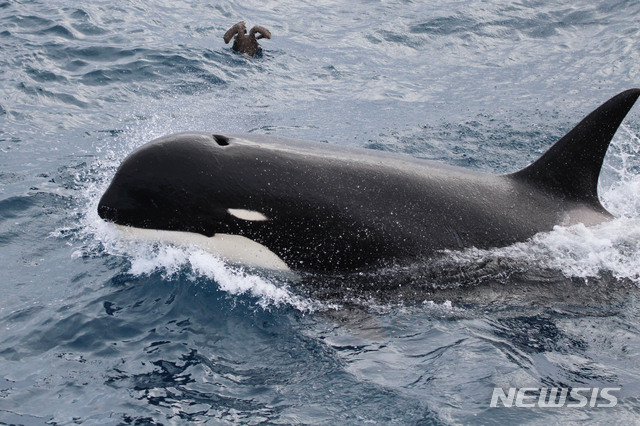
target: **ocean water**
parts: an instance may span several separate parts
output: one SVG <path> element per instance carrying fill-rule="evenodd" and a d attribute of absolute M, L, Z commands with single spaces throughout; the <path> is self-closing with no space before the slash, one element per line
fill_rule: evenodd
<path fill-rule="evenodd" d="M 616 93 L 640 85 L 640 4 L 628 1 L 433 1 L 120 1 L 0 0 L 0 407 L 0 424 L 174 424 L 197 423 L 358 424 L 519 424 L 583 422 L 632 424 L 640 419 L 640 105 L 631 111 L 610 146 L 600 181 L 600 200 L 618 218 L 596 227 L 560 227 L 508 248 L 445 253 L 444 259 L 362 277 L 313 277 L 316 286 L 302 287 L 294 280 L 232 266 L 198 249 L 122 240 L 112 226 L 98 219 L 96 205 L 122 159 L 134 149 L 158 136 L 189 130 L 270 134 L 389 151 L 493 173 L 511 172 L 527 165 L 587 114 Z M 495 388 L 619 388 L 616 407 L 490 408 L 492 393 Z M 249 59 L 232 52 L 222 39 L 225 30 L 239 20 L 269 28 L 274 38 L 262 41 L 263 55 Z"/>

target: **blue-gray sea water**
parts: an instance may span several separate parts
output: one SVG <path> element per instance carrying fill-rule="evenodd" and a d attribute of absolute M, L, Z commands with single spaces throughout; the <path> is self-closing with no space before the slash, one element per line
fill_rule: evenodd
<path fill-rule="evenodd" d="M 0 0 L 0 424 L 183 424 L 187 423 L 366 424 L 562 424 L 574 422 L 633 424 L 640 419 L 640 105 L 631 112 L 614 138 L 600 180 L 600 200 L 618 219 L 595 227 L 561 227 L 505 249 L 450 252 L 444 265 L 425 262 L 409 271 L 388 271 L 366 279 L 384 290 L 333 281 L 326 292 L 300 288 L 295 281 L 234 267 L 198 249 L 120 240 L 118 232 L 96 215 L 97 202 L 122 159 L 135 148 L 159 136 L 186 130 L 260 133 L 389 151 L 492 173 L 506 173 L 526 166 L 588 113 L 617 92 L 640 85 L 640 2 L 616 0 L 580 1 L 524 0 L 518 2 L 442 0 L 431 2 L 404 0 L 312 1 Z M 489 407 L 495 388 L 618 388 L 616 407 Z M 239 20 L 269 28 L 274 38 L 261 41 L 263 55 L 250 59 L 232 52 L 222 39 L 225 30 Z"/>

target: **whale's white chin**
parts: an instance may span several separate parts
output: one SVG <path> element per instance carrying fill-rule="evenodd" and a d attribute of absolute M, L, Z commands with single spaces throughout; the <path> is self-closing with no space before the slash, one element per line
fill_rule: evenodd
<path fill-rule="evenodd" d="M 201 234 L 189 232 L 148 229 L 119 225 L 115 225 L 126 237 L 135 240 L 172 244 L 178 246 L 193 246 L 204 250 L 233 264 L 237 264 L 253 268 L 266 269 L 276 271 L 289 271 L 287 264 L 278 256 L 263 245 L 243 236 L 226 234 L 216 234 L 212 237 L 207 237 Z"/>

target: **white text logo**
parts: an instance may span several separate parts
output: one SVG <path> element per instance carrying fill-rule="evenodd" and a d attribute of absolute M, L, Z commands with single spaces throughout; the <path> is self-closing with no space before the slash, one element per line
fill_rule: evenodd
<path fill-rule="evenodd" d="M 494 388 L 492 397 L 490 407 L 549 408 L 565 407 L 569 408 L 596 407 L 604 408 L 617 406 L 618 398 L 612 394 L 622 389 L 620 388 L 553 388 L 510 388 L 506 389 L 498 388 Z"/>

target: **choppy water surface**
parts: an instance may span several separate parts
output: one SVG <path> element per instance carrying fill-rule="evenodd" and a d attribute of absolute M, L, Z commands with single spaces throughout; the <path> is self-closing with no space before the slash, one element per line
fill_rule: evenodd
<path fill-rule="evenodd" d="M 640 107 L 636 106 L 614 139 L 600 182 L 602 202 L 620 218 L 596 227 L 559 228 L 512 247 L 449 253 L 440 260 L 364 277 L 315 277 L 311 289 L 281 277 L 235 268 L 197 249 L 121 241 L 111 226 L 98 219 L 95 205 L 121 160 L 133 149 L 158 136 L 185 130 L 256 132 L 397 152 L 490 172 L 510 172 L 528 164 L 595 107 L 619 91 L 640 85 L 640 5 L 625 1 L 574 2 L 548 1 L 499 2 L 323 1 L 215 2 L 163 1 L 81 2 L 0 0 L 0 306 L 0 423 L 35 424 L 176 424 L 188 422 L 499 424 L 580 421 L 630 423 L 640 418 L 640 343 L 638 289 L 640 282 Z M 493 387 L 620 387 L 615 408 L 489 408 Z M 231 52 L 221 35 L 239 19 L 270 28 L 274 39 L 262 41 L 263 56 L 252 60 Z"/>

